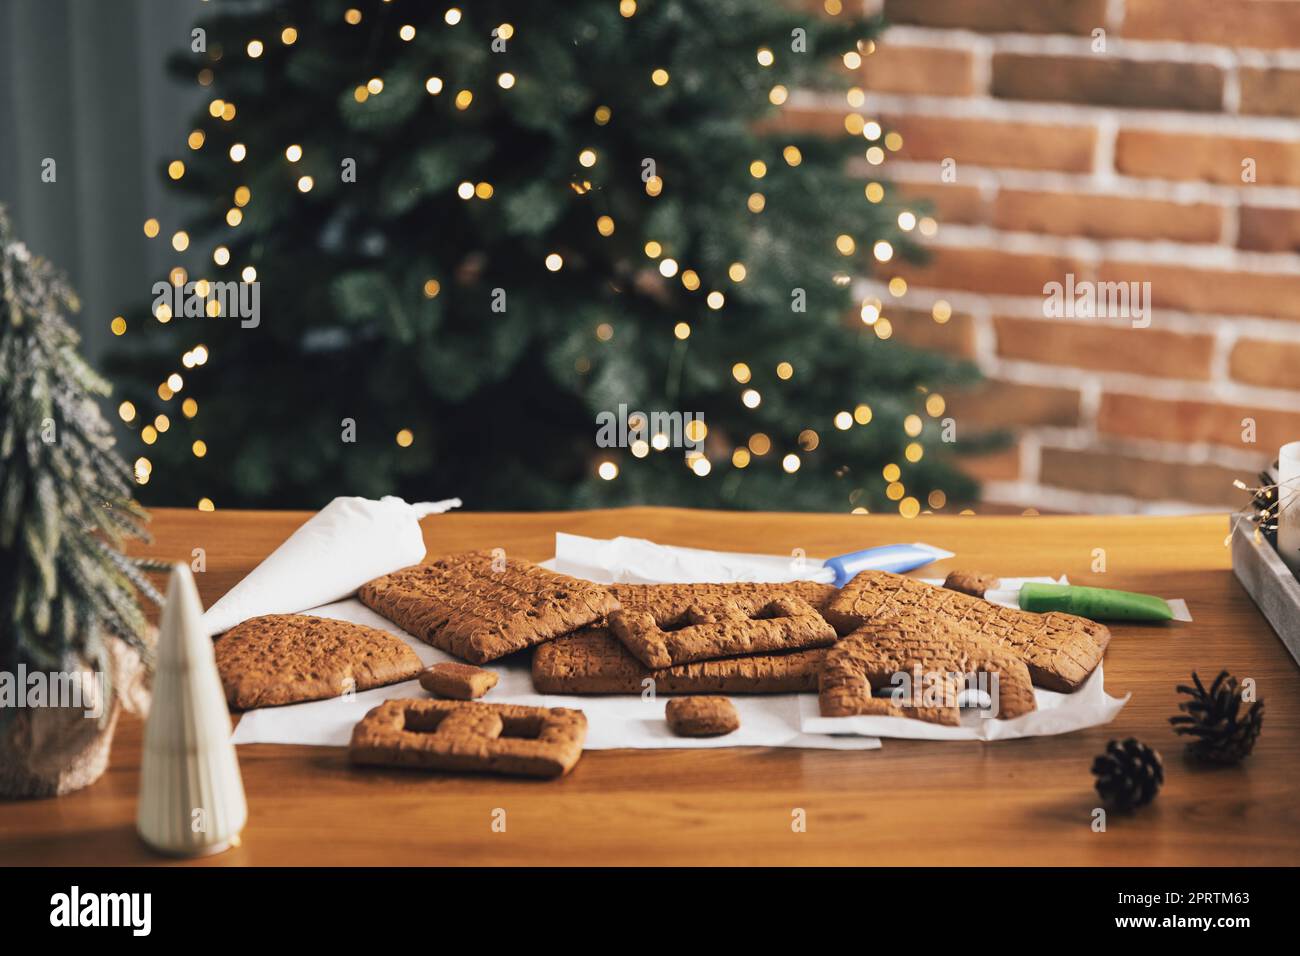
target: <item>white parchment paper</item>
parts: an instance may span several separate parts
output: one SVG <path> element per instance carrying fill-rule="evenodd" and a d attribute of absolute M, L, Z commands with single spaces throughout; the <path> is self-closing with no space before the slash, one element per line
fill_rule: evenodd
<path fill-rule="evenodd" d="M 489 665 L 501 678 L 485 701 L 582 709 L 589 718 L 587 749 L 630 748 L 704 748 L 751 746 L 856 749 L 878 749 L 881 736 L 939 739 L 994 739 L 1062 733 L 1111 721 L 1127 700 L 1106 696 L 1100 667 L 1077 693 L 1068 695 L 1035 689 L 1040 711 L 1008 722 L 981 718 L 973 711 L 965 714 L 962 727 L 950 728 L 902 718 L 820 718 L 815 694 L 731 697 L 741 716 L 741 729 L 722 738 L 688 739 L 670 735 L 663 718 L 666 696 L 647 701 L 638 696 L 562 696 L 537 694 L 532 685 L 527 652 Z M 557 534 L 555 559 L 545 563 L 556 570 L 595 581 L 657 583 L 724 581 L 783 581 L 810 577 L 821 562 L 809 559 L 676 548 L 632 538 L 605 540 Z M 340 698 L 245 712 L 234 733 L 235 743 L 280 743 L 342 746 L 347 744 L 353 727 L 371 707 L 392 698 L 428 696 L 415 680 Z M 406 633 L 353 598 L 299 611 L 381 628 L 403 639 L 426 664 L 456 659 Z M 344 542 L 316 554 L 296 570 L 303 575 L 315 574 L 314 566 L 349 560 Z M 1025 580 L 1066 583 L 1064 578 L 1003 578 L 1001 588 L 1018 588 Z"/>

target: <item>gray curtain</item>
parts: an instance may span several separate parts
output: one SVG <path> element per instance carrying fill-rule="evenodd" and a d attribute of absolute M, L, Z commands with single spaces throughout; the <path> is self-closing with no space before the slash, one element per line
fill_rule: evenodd
<path fill-rule="evenodd" d="M 72 320 L 82 334 L 86 353 L 94 362 L 112 337 L 109 327 L 113 315 L 152 299 L 150 285 L 181 259 L 166 239 L 178 226 L 183 207 L 171 190 L 165 190 L 158 171 L 170 159 L 186 157 L 187 121 L 204 98 L 196 81 L 178 83 L 165 75 L 166 56 L 188 46 L 192 21 L 212 8 L 198 0 L 0 0 L 0 202 L 8 206 L 18 233 L 35 252 L 49 258 L 70 274 L 82 301 L 82 312 Z M 155 240 L 146 239 L 141 226 L 150 215 L 163 221 L 163 233 Z M 56 160 L 56 182 L 42 182 L 42 164 L 47 157 Z"/>

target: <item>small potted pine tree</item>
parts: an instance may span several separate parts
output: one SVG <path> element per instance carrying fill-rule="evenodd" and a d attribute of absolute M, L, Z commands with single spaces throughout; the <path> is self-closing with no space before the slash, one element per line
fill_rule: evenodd
<path fill-rule="evenodd" d="M 161 598 L 141 571 L 156 568 L 151 562 L 126 557 L 120 549 L 128 538 L 145 538 L 146 514 L 132 499 L 132 471 L 114 450 L 114 437 L 96 402 L 110 387 L 77 353 L 78 337 L 63 315 L 80 307 L 64 276 L 14 238 L 5 209 L 0 205 L 0 797 L 39 797 L 65 793 L 93 783 L 107 766 L 112 737 L 122 707 L 141 704 L 151 631 L 137 601 L 140 593 L 157 602 Z"/>

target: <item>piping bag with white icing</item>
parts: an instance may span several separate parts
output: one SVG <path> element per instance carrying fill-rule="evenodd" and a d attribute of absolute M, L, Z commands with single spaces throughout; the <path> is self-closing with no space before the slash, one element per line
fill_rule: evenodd
<path fill-rule="evenodd" d="M 249 619 L 260 615 L 296 613 L 347 598 L 370 580 L 422 561 L 427 552 L 419 522 L 426 515 L 442 513 L 461 505 L 460 499 L 410 504 L 398 497 L 387 496 L 377 501 L 358 497 L 337 497 L 303 524 L 269 556 L 204 613 L 203 623 L 213 636 Z"/>
<path fill-rule="evenodd" d="M 740 554 L 657 544 L 647 540 L 620 536 L 609 540 L 589 538 L 560 532 L 556 534 L 556 558 L 542 566 L 602 583 L 657 583 L 670 580 L 678 583 L 779 582 L 809 580 L 841 586 L 865 569 L 902 573 L 954 555 L 948 551 L 923 543 L 899 544 L 878 546 L 824 560 L 807 557 L 801 549 L 790 555 Z M 617 568 L 616 577 L 609 571 Z"/>

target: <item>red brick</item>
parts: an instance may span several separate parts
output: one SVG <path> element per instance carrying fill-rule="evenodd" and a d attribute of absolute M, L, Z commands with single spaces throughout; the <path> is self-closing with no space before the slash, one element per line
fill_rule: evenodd
<path fill-rule="evenodd" d="M 962 455 L 956 460 L 960 470 L 978 481 L 1015 481 L 1020 478 L 1021 460 L 1020 444 L 1016 443 L 1005 448 L 978 455 Z"/>
<path fill-rule="evenodd" d="M 1300 47 L 1300 5 L 1290 0 L 1126 0 L 1121 35 L 1127 39 L 1171 40 L 1241 48 L 1282 49 Z"/>
<path fill-rule="evenodd" d="M 848 135 L 844 125 L 844 117 L 849 113 L 848 109 L 835 109 L 796 107 L 787 106 L 770 115 L 757 125 L 758 132 L 783 131 L 792 133 L 832 137 Z"/>
<path fill-rule="evenodd" d="M 1046 448 L 1041 451 L 1040 482 L 1045 485 L 1092 493 L 1124 495 L 1145 500 L 1175 500 L 1202 504 L 1230 506 L 1241 501 L 1241 493 L 1232 486 L 1235 478 L 1246 480 L 1254 477 L 1248 469 L 1234 470 L 1210 464 L 1191 464 L 1150 460 L 1096 450 L 1073 450 Z"/>
<path fill-rule="evenodd" d="M 887 190 L 887 196 L 891 190 L 898 199 L 917 203 L 916 211 L 920 212 L 922 203 L 940 223 L 980 224 L 988 220 L 988 203 L 980 187 L 961 185 L 954 183 L 906 183 L 894 182 Z"/>
<path fill-rule="evenodd" d="M 1250 339 L 1243 339 L 1236 342 L 1230 357 L 1230 374 L 1233 379 L 1250 384 L 1266 387 L 1300 390 L 1300 344 Z"/>
<path fill-rule="evenodd" d="M 1213 64 L 1120 59 L 1109 55 L 1057 56 L 1008 53 L 998 53 L 993 56 L 992 94 L 997 97 L 1016 100 L 1052 101 L 1145 108 L 1209 111 L 1218 111 L 1223 103 L 1223 72 Z"/>
<path fill-rule="evenodd" d="M 864 87 L 876 92 L 946 96 L 969 96 L 975 92 L 973 53 L 969 49 L 898 46 L 883 42 L 877 45 L 875 52 L 864 58 L 861 74 Z"/>
<path fill-rule="evenodd" d="M 1166 264 L 1104 262 L 1098 270 L 1098 280 L 1110 282 L 1129 281 L 1151 281 L 1151 300 L 1156 309 L 1164 307 L 1183 311 L 1251 315 L 1274 318 L 1300 319 L 1300 274 L 1239 272 Z"/>
<path fill-rule="evenodd" d="M 911 24 L 989 32 L 1051 33 L 1090 34 L 1094 28 L 1105 26 L 1107 0 L 1052 0 L 1048 3 L 1031 0 L 885 0 L 884 11 L 886 19 L 892 23 Z"/>
<path fill-rule="evenodd" d="M 1300 209 L 1252 207 L 1240 208 L 1239 215 L 1238 246 L 1244 249 L 1261 251 L 1284 252 L 1300 251 Z"/>
<path fill-rule="evenodd" d="M 1211 335 L 1184 334 L 1153 328 L 1134 329 L 1099 324 L 1000 317 L 993 319 L 997 337 L 997 354 L 1007 358 L 1086 369 L 1119 371 L 1164 378 L 1208 380 L 1214 340 Z"/>
<path fill-rule="evenodd" d="M 877 267 L 877 271 L 902 276 L 910 284 L 929 288 L 963 290 L 995 294 L 1043 296 L 1043 286 L 1050 282 L 1061 282 L 1068 272 L 1080 277 L 1086 271 L 1084 266 L 1068 257 L 1045 254 L 1026 254 L 1010 253 L 983 247 L 931 247 L 929 261 L 920 265 L 896 260 L 888 266 Z"/>
<path fill-rule="evenodd" d="M 1116 145 L 1116 167 L 1119 172 L 1132 176 L 1184 180 L 1198 180 L 1231 185 L 1243 185 L 1243 159 L 1254 158 L 1256 181 L 1261 185 L 1300 186 L 1300 142 L 1241 137 L 1162 132 L 1153 130 L 1125 129 L 1120 131 Z M 1284 0 L 1266 0 L 1279 5 Z"/>
<path fill-rule="evenodd" d="M 1017 426 L 1040 425 L 1073 426 L 1080 422 L 1080 393 L 1072 389 L 1020 384 L 988 379 L 974 390 L 949 393 L 947 413 L 957 420 L 959 442 L 963 425 L 995 429 Z"/>
<path fill-rule="evenodd" d="M 1003 189 L 994 200 L 993 222 L 999 229 L 1098 238 L 1166 239 L 1183 242 L 1214 243 L 1220 239 L 1224 212 L 1222 207 L 1207 203 L 1187 203 L 1107 195 L 1090 195 L 1028 190 Z"/>
<path fill-rule="evenodd" d="M 975 349 L 975 331 L 974 322 L 970 314 L 953 311 L 946 323 L 936 322 L 929 311 L 891 308 L 887 307 L 883 311 L 892 324 L 894 339 L 912 347 L 929 351 L 935 351 L 966 358 L 974 357 Z"/>
<path fill-rule="evenodd" d="M 1264 69 L 1244 68 L 1239 71 L 1241 93 L 1240 112 L 1246 114 L 1300 116 L 1300 71 L 1281 68 L 1270 68 Z"/>
<path fill-rule="evenodd" d="M 887 129 L 899 132 L 903 139 L 903 147 L 896 155 L 904 159 L 939 162 L 950 157 L 958 163 L 958 181 L 961 163 L 985 166 L 1082 172 L 1091 171 L 1096 132 L 1092 126 L 1041 124 L 1025 122 L 910 115 L 881 117 L 880 123 Z M 844 120 L 847 110 L 803 107 L 786 107 L 759 124 L 759 131 L 783 130 L 788 132 L 832 137 L 845 135 Z"/>
<path fill-rule="evenodd" d="M 882 117 L 881 124 L 902 134 L 903 146 L 897 155 L 905 159 L 939 162 L 950 157 L 958 163 L 957 182 L 961 179 L 960 165 L 965 164 L 993 167 L 1091 172 L 1096 132 L 1092 126 L 1043 124 L 1014 121 L 910 115 Z"/>
<path fill-rule="evenodd" d="M 1097 423 L 1099 431 L 1110 434 L 1180 443 L 1203 442 L 1272 454 L 1278 447 L 1300 435 L 1300 412 L 1186 400 L 1169 400 L 1135 395 L 1107 393 L 1103 395 Z M 1256 430 L 1256 441 L 1253 445 L 1242 441 L 1243 419 L 1254 419 Z"/>

